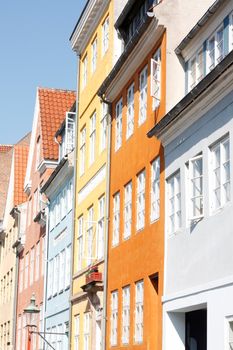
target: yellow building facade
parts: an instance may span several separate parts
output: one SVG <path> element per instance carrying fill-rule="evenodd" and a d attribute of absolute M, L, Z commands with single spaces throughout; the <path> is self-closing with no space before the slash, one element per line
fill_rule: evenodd
<path fill-rule="evenodd" d="M 112 68 L 114 61 L 113 53 L 114 49 L 114 13 L 113 2 L 108 0 L 89 0 L 86 5 L 70 38 L 71 44 L 78 57 L 78 69 L 77 124 L 76 128 L 77 132 L 76 157 L 77 161 L 76 168 L 76 185 L 74 242 L 73 247 L 73 276 L 71 294 L 71 332 L 70 337 L 71 349 L 101 350 L 104 337 L 103 307 L 104 291 L 103 292 L 105 239 L 106 231 L 106 193 L 108 126 L 108 119 L 107 104 L 103 103 L 97 95 L 97 90 Z"/>

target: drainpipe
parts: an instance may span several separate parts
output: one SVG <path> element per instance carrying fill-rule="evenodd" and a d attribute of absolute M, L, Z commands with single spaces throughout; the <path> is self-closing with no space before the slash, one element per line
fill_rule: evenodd
<path fill-rule="evenodd" d="M 12 349 L 16 349 L 16 332 L 17 314 L 17 310 L 18 292 L 18 285 L 19 267 L 19 255 L 17 252 L 17 248 L 16 250 L 16 257 L 15 274 L 15 278 L 14 295 L 13 314 L 13 334 Z M 17 237 L 19 237 L 20 221 L 20 216 L 21 212 L 19 211 L 17 214 L 17 221 L 18 219 L 17 228 Z"/>
<path fill-rule="evenodd" d="M 108 247 L 109 225 L 109 213 L 110 191 L 110 172 L 111 150 L 111 103 L 104 98 L 104 95 L 101 95 L 101 99 L 102 103 L 106 103 L 108 106 L 107 127 L 107 162 L 106 185 L 106 199 L 105 214 L 106 226 L 105 224 L 106 230 L 105 236 L 104 257 L 104 284 L 103 307 L 103 317 L 102 338 L 102 350 L 106 350 L 106 338 L 107 316 L 107 293 L 108 271 Z"/>
<path fill-rule="evenodd" d="M 45 237 L 44 258 L 45 262 L 44 267 L 45 265 L 44 272 L 44 282 L 43 309 L 43 313 L 42 332 L 45 332 L 46 326 L 46 320 L 45 315 L 47 299 L 47 280 L 48 262 L 48 255 L 49 237 L 49 211 L 48 209 L 49 201 L 45 209 L 46 221 L 46 230 Z M 43 345 L 43 350 L 44 348 L 45 342 Z"/>
<path fill-rule="evenodd" d="M 77 167 L 78 161 L 77 157 L 78 151 L 78 136 L 77 138 L 78 132 L 78 127 L 79 105 L 79 87 L 80 65 L 80 55 L 81 54 L 77 53 L 77 79 L 76 100 L 76 110 L 75 131 L 75 139 L 74 158 L 74 162 L 73 183 L 74 183 L 73 190 L 73 218 L 72 227 L 71 248 L 71 263 L 70 270 L 71 268 L 70 279 L 70 295 L 69 316 L 69 328 L 68 345 L 68 349 L 71 349 L 71 340 L 72 318 L 72 305 L 71 298 L 73 294 L 73 276 L 74 254 L 74 250 L 75 226 L 76 216 L 75 218 L 76 213 L 75 208 L 76 199 L 77 177 Z"/>

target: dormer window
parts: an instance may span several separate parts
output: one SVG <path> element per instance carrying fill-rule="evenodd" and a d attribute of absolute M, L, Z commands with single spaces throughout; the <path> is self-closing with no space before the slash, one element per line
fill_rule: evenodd
<path fill-rule="evenodd" d="M 153 5 L 154 4 L 158 2 L 159 1 L 149 0 L 139 0 L 134 2 L 134 3 L 130 9 L 128 9 L 128 12 L 123 14 L 124 17 L 121 22 L 121 19 L 119 18 L 121 23 L 116 24 L 117 28 L 120 32 L 124 40 L 125 44 L 127 44 L 132 38 L 141 25 L 145 20 L 147 17 L 147 12 Z"/>
<path fill-rule="evenodd" d="M 66 112 L 65 126 L 63 130 L 60 135 L 61 136 L 60 149 L 60 160 L 74 149 L 75 145 L 75 113 L 71 112 Z"/>

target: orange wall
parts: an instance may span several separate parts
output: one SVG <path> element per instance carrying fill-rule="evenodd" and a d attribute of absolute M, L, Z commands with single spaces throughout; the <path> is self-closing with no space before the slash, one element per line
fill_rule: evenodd
<path fill-rule="evenodd" d="M 138 69 L 129 80 L 127 84 L 113 105 L 111 156 L 110 215 L 108 277 L 108 287 L 107 330 L 107 348 L 110 348 L 111 296 L 111 291 L 118 290 L 118 344 L 115 348 L 126 348 L 121 344 L 122 292 L 122 287 L 130 284 L 130 342 L 127 348 L 148 349 L 162 349 L 162 312 L 161 299 L 163 288 L 164 231 L 164 170 L 163 150 L 159 141 L 154 138 L 149 139 L 146 134 L 165 113 L 165 44 L 166 39 L 164 35 L 160 43 L 155 46 L 149 55 Z M 162 79 L 161 103 L 158 111 L 152 112 L 152 100 L 150 96 L 150 59 L 160 45 L 161 49 Z M 161 170 L 160 183 L 160 219 L 152 224 L 150 222 L 150 180 L 151 162 L 160 155 L 160 166 Z M 143 343 L 139 345 L 134 345 L 134 318 L 135 282 L 144 279 L 144 328 Z M 146 169 L 146 182 L 145 225 L 144 230 L 136 231 L 136 201 L 137 175 L 142 169 Z M 148 110 L 146 122 L 138 127 L 139 93 L 138 89 L 139 73 L 148 63 L 148 95 L 147 106 Z M 132 179 L 132 226 L 130 239 L 123 241 L 123 234 L 124 186 Z M 127 89 L 134 80 L 135 87 L 134 110 L 135 117 L 134 124 L 134 134 L 126 141 L 126 97 Z M 113 195 L 120 190 L 120 242 L 118 246 L 112 248 L 113 208 Z M 123 125 L 122 144 L 121 148 L 115 153 L 115 105 L 123 95 L 123 110 L 122 121 Z M 159 275 L 159 283 L 158 294 L 149 277 L 156 273 Z"/>

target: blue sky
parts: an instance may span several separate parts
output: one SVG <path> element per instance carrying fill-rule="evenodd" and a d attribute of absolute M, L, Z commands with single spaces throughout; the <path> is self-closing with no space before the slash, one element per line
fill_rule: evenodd
<path fill-rule="evenodd" d="M 0 54 L 0 144 L 10 144 L 15 143 L 31 130 L 34 110 L 36 91 L 37 86 L 67 89 L 76 89 L 76 54 L 71 50 L 69 39 L 83 7 L 84 7 L 86 0 L 9 0 L 0 2 L 0 41 L 1 45 Z"/>

